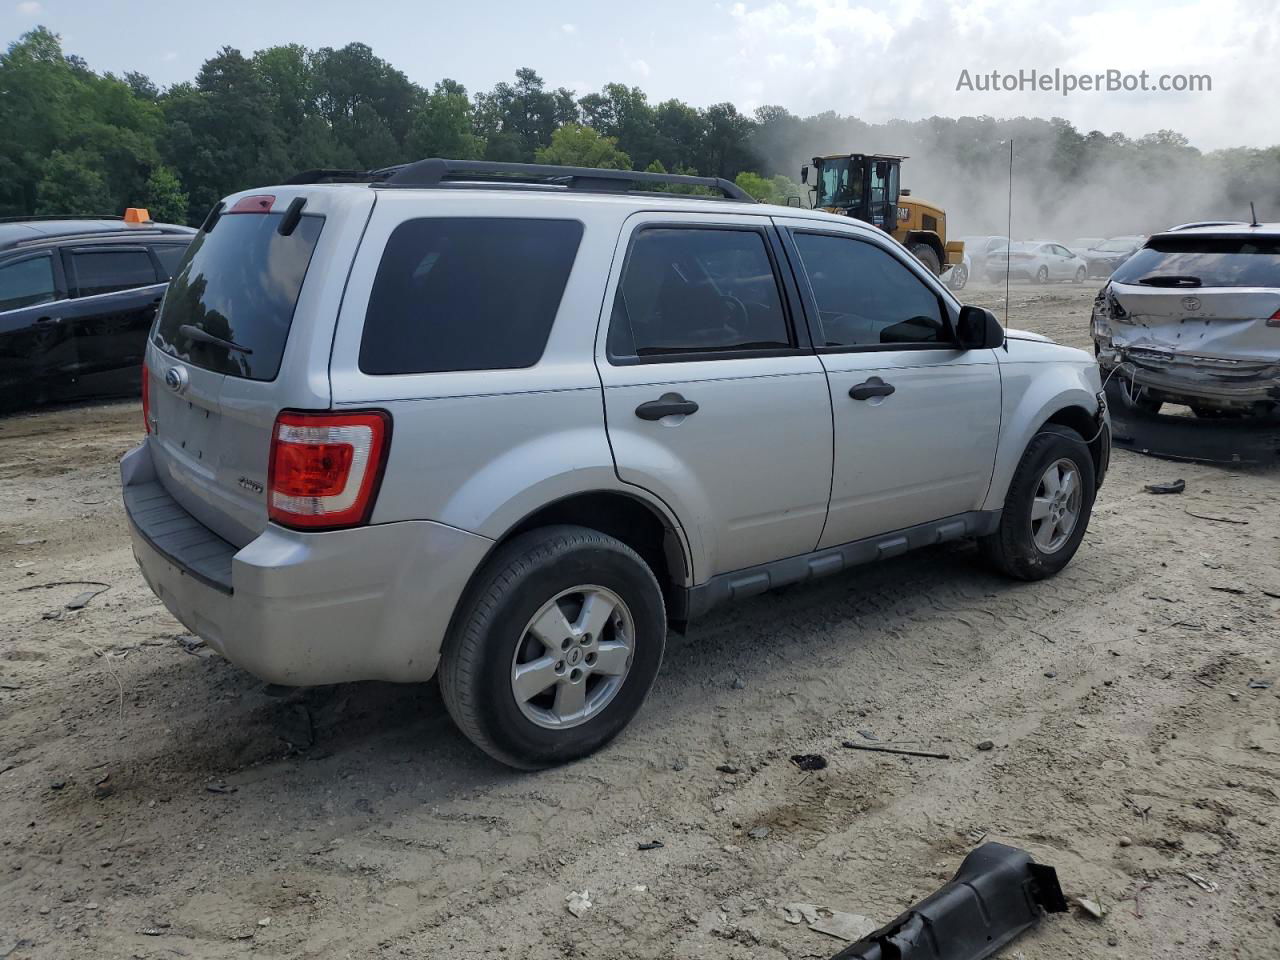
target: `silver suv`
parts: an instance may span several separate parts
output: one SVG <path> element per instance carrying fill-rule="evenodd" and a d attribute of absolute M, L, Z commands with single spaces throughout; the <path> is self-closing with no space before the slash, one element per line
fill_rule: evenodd
<path fill-rule="evenodd" d="M 989 311 L 963 306 L 898 243 L 865 223 L 820 212 L 758 205 L 728 181 L 613 171 L 429 160 L 362 176 L 320 171 L 275 188 L 230 196 L 208 216 L 171 285 L 146 351 L 145 441 L 122 460 L 122 479 L 136 556 L 148 583 L 177 618 L 230 660 L 266 680 L 294 686 L 371 679 L 412 682 L 438 675 L 447 707 L 468 738 L 505 763 L 530 769 L 582 757 L 613 738 L 638 710 L 658 672 L 667 633 L 721 603 L 944 541 L 976 536 L 997 567 L 1033 581 L 1062 569 L 1080 545 L 1109 455 L 1109 427 L 1094 359 L 1030 333 L 1004 332 Z"/>

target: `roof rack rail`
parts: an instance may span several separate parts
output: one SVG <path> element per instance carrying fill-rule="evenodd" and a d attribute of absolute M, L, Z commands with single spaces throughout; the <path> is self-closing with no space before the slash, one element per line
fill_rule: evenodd
<path fill-rule="evenodd" d="M 4 217 L 0 218 L 0 223 L 17 223 L 39 221 L 70 221 L 93 220 L 106 220 L 121 221 L 124 217 L 117 215 L 31 215 Z"/>
<path fill-rule="evenodd" d="M 720 178 L 636 171 L 535 164 L 430 158 L 368 172 L 326 170 L 305 171 L 286 182 L 293 184 L 330 181 L 370 182 L 377 186 L 395 188 L 435 187 L 466 182 L 499 187 L 509 184 L 555 186 L 588 192 L 615 193 L 632 193 L 632 186 L 657 185 L 697 187 L 718 191 L 726 199 L 743 202 L 755 202 L 753 197 L 732 181 Z"/>

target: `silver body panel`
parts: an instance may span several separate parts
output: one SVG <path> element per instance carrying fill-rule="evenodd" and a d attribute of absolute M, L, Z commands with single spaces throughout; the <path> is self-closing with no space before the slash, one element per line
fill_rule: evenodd
<path fill-rule="evenodd" d="M 576 494 L 620 492 L 661 516 L 683 561 L 677 587 L 693 589 L 741 570 L 952 516 L 999 510 L 1016 462 L 1037 427 L 1064 405 L 1097 411 L 1097 368 L 1085 354 L 1049 343 L 1011 340 L 1009 351 L 893 351 L 829 354 L 798 350 L 786 355 L 623 365 L 610 364 L 605 348 L 610 309 L 631 231 L 645 222 L 812 224 L 866 238 L 914 264 L 884 233 L 848 218 L 737 203 L 509 190 L 381 190 L 345 185 L 269 188 L 280 204 L 297 194 L 328 218 L 301 294 L 278 377 L 268 384 L 215 375 L 188 364 L 182 393 L 164 387 L 166 368 L 180 363 L 149 347 L 152 406 L 159 430 L 121 464 L 124 486 L 157 482 L 174 502 L 155 508 L 176 525 L 167 540 L 140 517 L 132 524 L 135 552 L 148 582 L 177 618 L 230 659 L 265 679 L 290 685 L 364 679 L 415 681 L 431 676 L 460 596 L 495 544 L 535 511 Z M 530 368 L 381 376 L 364 374 L 357 361 L 369 295 L 388 235 L 407 218 L 450 216 L 570 218 L 582 222 L 584 232 L 545 351 Z M 394 422 L 388 462 L 369 526 L 306 534 L 266 522 L 265 489 L 271 424 L 281 409 L 354 409 L 386 409 Z M 182 560 L 183 543 L 212 543 L 192 522 L 230 545 L 230 591 L 203 581 Z M 634 408 L 667 392 L 680 392 L 701 405 L 696 416 L 641 420 Z M 847 387 L 873 373 L 894 379 L 899 392 L 872 405 L 849 400 Z M 959 303 L 936 279 L 912 267 L 955 317 Z M 946 535 L 979 527 L 943 523 Z"/>

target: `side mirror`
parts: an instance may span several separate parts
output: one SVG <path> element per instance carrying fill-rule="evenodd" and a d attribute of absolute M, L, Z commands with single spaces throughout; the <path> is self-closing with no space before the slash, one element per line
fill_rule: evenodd
<path fill-rule="evenodd" d="M 787 206 L 801 208 L 801 198 L 797 195 L 792 195 L 787 197 Z"/>
<path fill-rule="evenodd" d="M 907 197 L 911 196 L 911 190 L 908 188 L 902 188 L 900 191 L 900 196 Z"/>
<path fill-rule="evenodd" d="M 957 324 L 956 333 L 959 347 L 966 350 L 999 348 L 1005 344 L 1005 333 L 997 318 L 990 310 L 972 305 L 966 305 L 961 308 Z"/>
<path fill-rule="evenodd" d="M 801 184 L 807 184 L 809 172 L 809 165 L 803 165 L 801 169 Z"/>

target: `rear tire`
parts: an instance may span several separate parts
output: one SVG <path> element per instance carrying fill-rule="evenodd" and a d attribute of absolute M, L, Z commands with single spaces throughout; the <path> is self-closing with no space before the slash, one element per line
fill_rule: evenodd
<path fill-rule="evenodd" d="M 932 247 L 925 243 L 915 243 L 909 247 L 910 252 L 928 268 L 934 276 L 938 276 L 941 270 L 941 262 L 937 253 Z"/>
<path fill-rule="evenodd" d="M 1047 267 L 1041 266 L 1037 271 L 1035 278 L 1036 284 L 1047 284 L 1049 277 L 1049 272 Z"/>
<path fill-rule="evenodd" d="M 1084 439 L 1072 429 L 1054 424 L 1045 424 L 1028 445 L 1011 480 L 999 526 L 994 533 L 979 540 L 980 549 L 995 567 L 1010 577 L 1031 581 L 1042 579 L 1057 573 L 1072 559 L 1086 531 L 1096 491 L 1094 463 Z M 1061 496 L 1045 482 L 1055 469 L 1060 480 L 1069 474 L 1073 479 L 1074 492 Z M 1069 529 L 1063 529 L 1066 519 L 1070 520 Z"/>
<path fill-rule="evenodd" d="M 493 758 L 519 769 L 536 769 L 572 761 L 592 753 L 615 737 L 630 721 L 645 700 L 660 667 L 666 639 L 666 618 L 661 589 L 652 571 L 635 551 L 615 538 L 584 527 L 564 525 L 530 530 L 500 547 L 484 565 L 462 601 L 442 651 L 439 678 L 445 706 L 464 735 Z M 547 684 L 526 697 L 516 694 L 518 682 L 526 695 L 545 680 Z M 592 616 L 590 604 L 609 613 Z"/>
<path fill-rule="evenodd" d="M 1076 271 L 1073 282 L 1078 285 L 1084 283 L 1086 278 L 1087 272 L 1084 267 L 1080 267 Z"/>
<path fill-rule="evenodd" d="M 963 290 L 967 284 L 968 278 L 968 271 L 963 264 L 958 264 L 953 267 L 947 284 L 950 289 L 957 292 Z"/>

